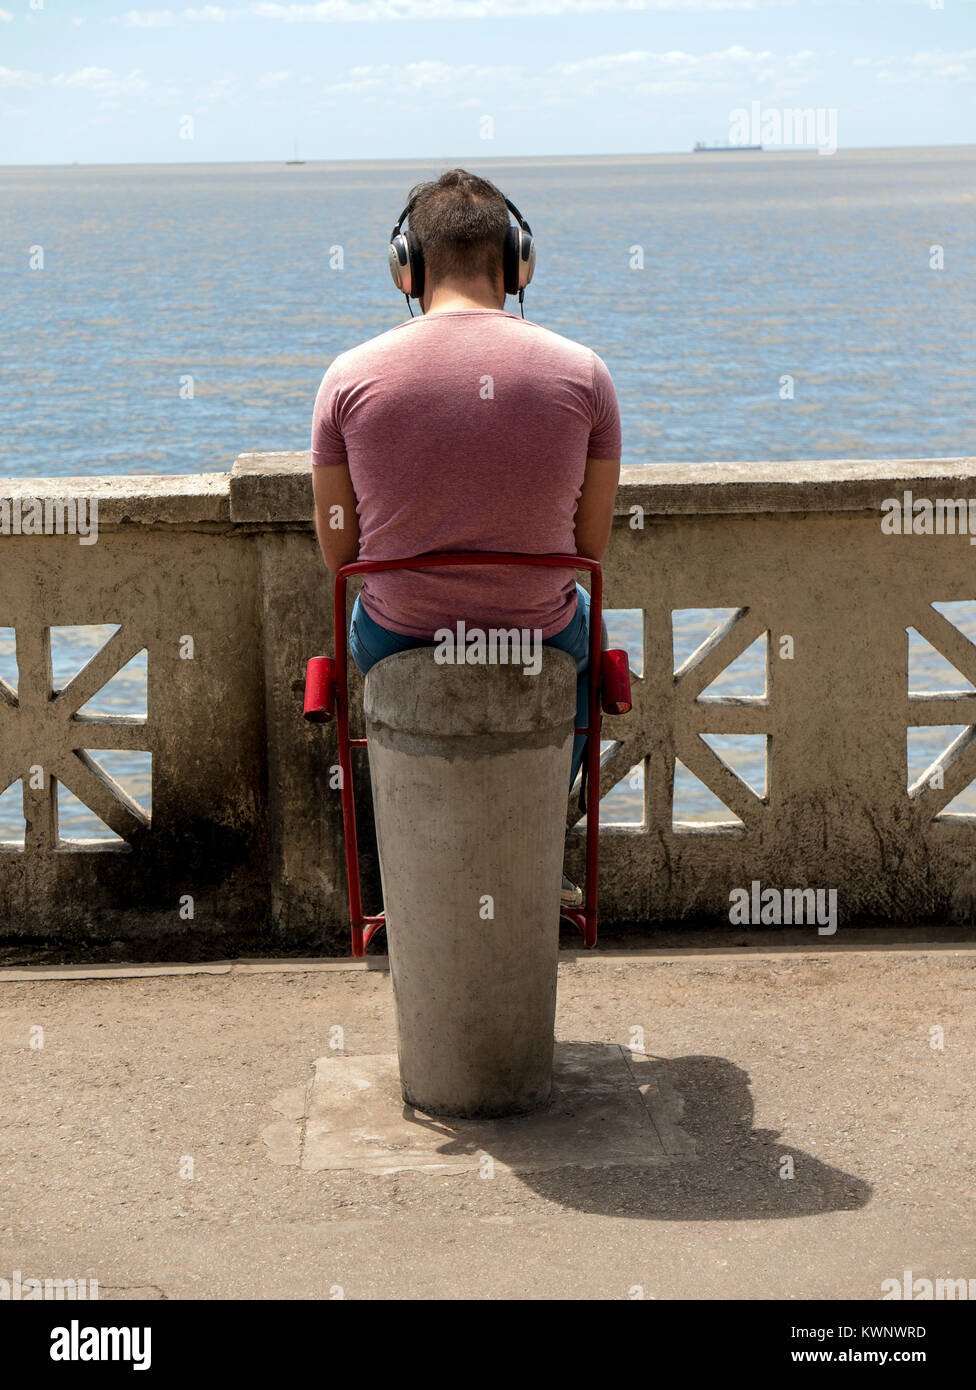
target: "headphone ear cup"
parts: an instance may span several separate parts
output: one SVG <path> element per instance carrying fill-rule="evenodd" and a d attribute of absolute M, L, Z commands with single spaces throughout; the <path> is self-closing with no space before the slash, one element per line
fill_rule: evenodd
<path fill-rule="evenodd" d="M 411 297 L 419 299 L 423 293 L 425 277 L 425 268 L 422 250 L 418 240 L 408 228 L 406 232 L 398 233 L 391 239 L 388 256 L 391 275 L 395 285 L 400 292 Z"/>
<path fill-rule="evenodd" d="M 507 231 L 503 252 L 503 269 L 504 287 L 506 295 L 517 295 L 520 287 L 519 281 L 520 271 L 520 251 L 521 229 L 510 224 Z"/>
<path fill-rule="evenodd" d="M 535 237 L 519 227 L 519 288 L 524 289 L 532 280 L 534 273 L 536 257 Z"/>
<path fill-rule="evenodd" d="M 392 279 L 398 290 L 403 293 L 408 293 L 409 289 L 411 274 L 409 251 L 406 236 L 400 232 L 391 238 L 388 255 L 389 267 Z"/>
<path fill-rule="evenodd" d="M 425 264 L 422 248 L 419 240 L 408 227 L 406 233 L 410 267 L 410 287 L 408 292 L 411 297 L 419 300 L 423 294 L 425 285 Z"/>
<path fill-rule="evenodd" d="M 535 265 L 535 240 L 531 233 L 525 231 L 522 227 L 510 225 L 506 237 L 503 261 L 505 292 L 509 295 L 516 295 L 532 281 Z"/>

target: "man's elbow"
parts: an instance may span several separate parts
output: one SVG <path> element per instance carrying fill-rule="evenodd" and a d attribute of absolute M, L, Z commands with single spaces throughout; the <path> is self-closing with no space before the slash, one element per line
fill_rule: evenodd
<path fill-rule="evenodd" d="M 319 546 L 326 567 L 331 574 L 335 575 L 342 566 L 354 562 L 358 557 L 359 542 L 358 537 L 350 538 L 330 529 L 323 529 L 318 519 L 316 529 Z"/>
<path fill-rule="evenodd" d="M 357 560 L 358 556 L 358 550 L 328 548 L 321 547 L 324 561 L 327 569 L 334 576 L 340 568 Z"/>
<path fill-rule="evenodd" d="M 602 561 L 608 547 L 610 535 L 610 526 L 598 530 L 582 529 L 576 531 L 575 536 L 576 553 L 581 557 L 599 562 Z"/>

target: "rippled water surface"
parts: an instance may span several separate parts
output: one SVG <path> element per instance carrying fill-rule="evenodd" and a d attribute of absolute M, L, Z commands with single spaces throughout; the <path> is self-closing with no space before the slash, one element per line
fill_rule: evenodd
<path fill-rule="evenodd" d="M 648 466 L 719 459 L 869 458 L 971 455 L 976 356 L 976 148 L 785 155 L 688 156 L 491 163 L 482 170 L 519 204 L 537 233 L 540 263 L 526 305 L 528 317 L 593 347 L 609 363 L 622 405 L 625 464 Z M 242 450 L 307 448 L 311 406 L 322 372 L 336 353 L 401 321 L 406 309 L 387 278 L 385 239 L 412 183 L 443 166 L 402 164 L 221 165 L 0 170 L 0 477 L 227 470 Z M 64 683 L 112 631 L 52 633 L 55 684 Z M 139 754 L 95 755 L 141 805 L 150 805 L 149 761 Z M 764 741 L 725 739 L 714 746 L 752 787 L 763 790 Z M 729 819 L 707 791 L 679 767 L 675 811 L 679 819 Z M 145 699 L 144 658 L 99 696 L 99 709 L 135 712 Z M 710 634 L 725 613 L 705 609 L 676 618 L 676 665 Z M 765 655 L 757 646 L 710 693 L 759 694 L 764 681 Z M 938 656 L 910 633 L 913 688 L 967 688 L 944 678 Z M 913 780 L 951 740 L 953 730 L 920 730 L 907 743 L 906 777 Z M 640 778 L 634 776 L 604 802 L 609 820 L 640 819 Z M 0 840 L 23 834 L 19 784 L 0 792 Z M 106 833 L 67 798 L 61 808 L 64 834 L 80 837 Z M 640 656 L 639 615 L 611 615 L 611 638 Z M 15 648 L 0 606 L 0 678 L 16 685 Z M 946 605 L 954 621 L 976 638 L 971 606 Z M 44 269 L 29 269 L 30 248 L 43 248 Z M 944 270 L 931 269 L 932 247 L 943 247 Z M 793 400 L 780 398 L 783 377 L 793 378 Z"/>

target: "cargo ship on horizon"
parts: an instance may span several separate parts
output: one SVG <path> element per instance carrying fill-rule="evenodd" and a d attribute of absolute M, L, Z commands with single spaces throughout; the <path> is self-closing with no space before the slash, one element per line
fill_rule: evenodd
<path fill-rule="evenodd" d="M 722 144 L 707 144 L 700 140 L 695 142 L 693 149 L 694 153 L 705 152 L 762 152 L 764 147 L 760 144 L 756 145 Z"/>

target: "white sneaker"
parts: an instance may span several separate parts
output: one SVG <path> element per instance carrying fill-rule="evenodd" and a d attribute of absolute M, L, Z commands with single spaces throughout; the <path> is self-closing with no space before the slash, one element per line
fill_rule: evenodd
<path fill-rule="evenodd" d="M 583 906 L 583 893 L 581 888 L 574 884 L 569 878 L 564 875 L 562 881 L 562 886 L 560 898 L 561 906 L 573 908 Z"/>

